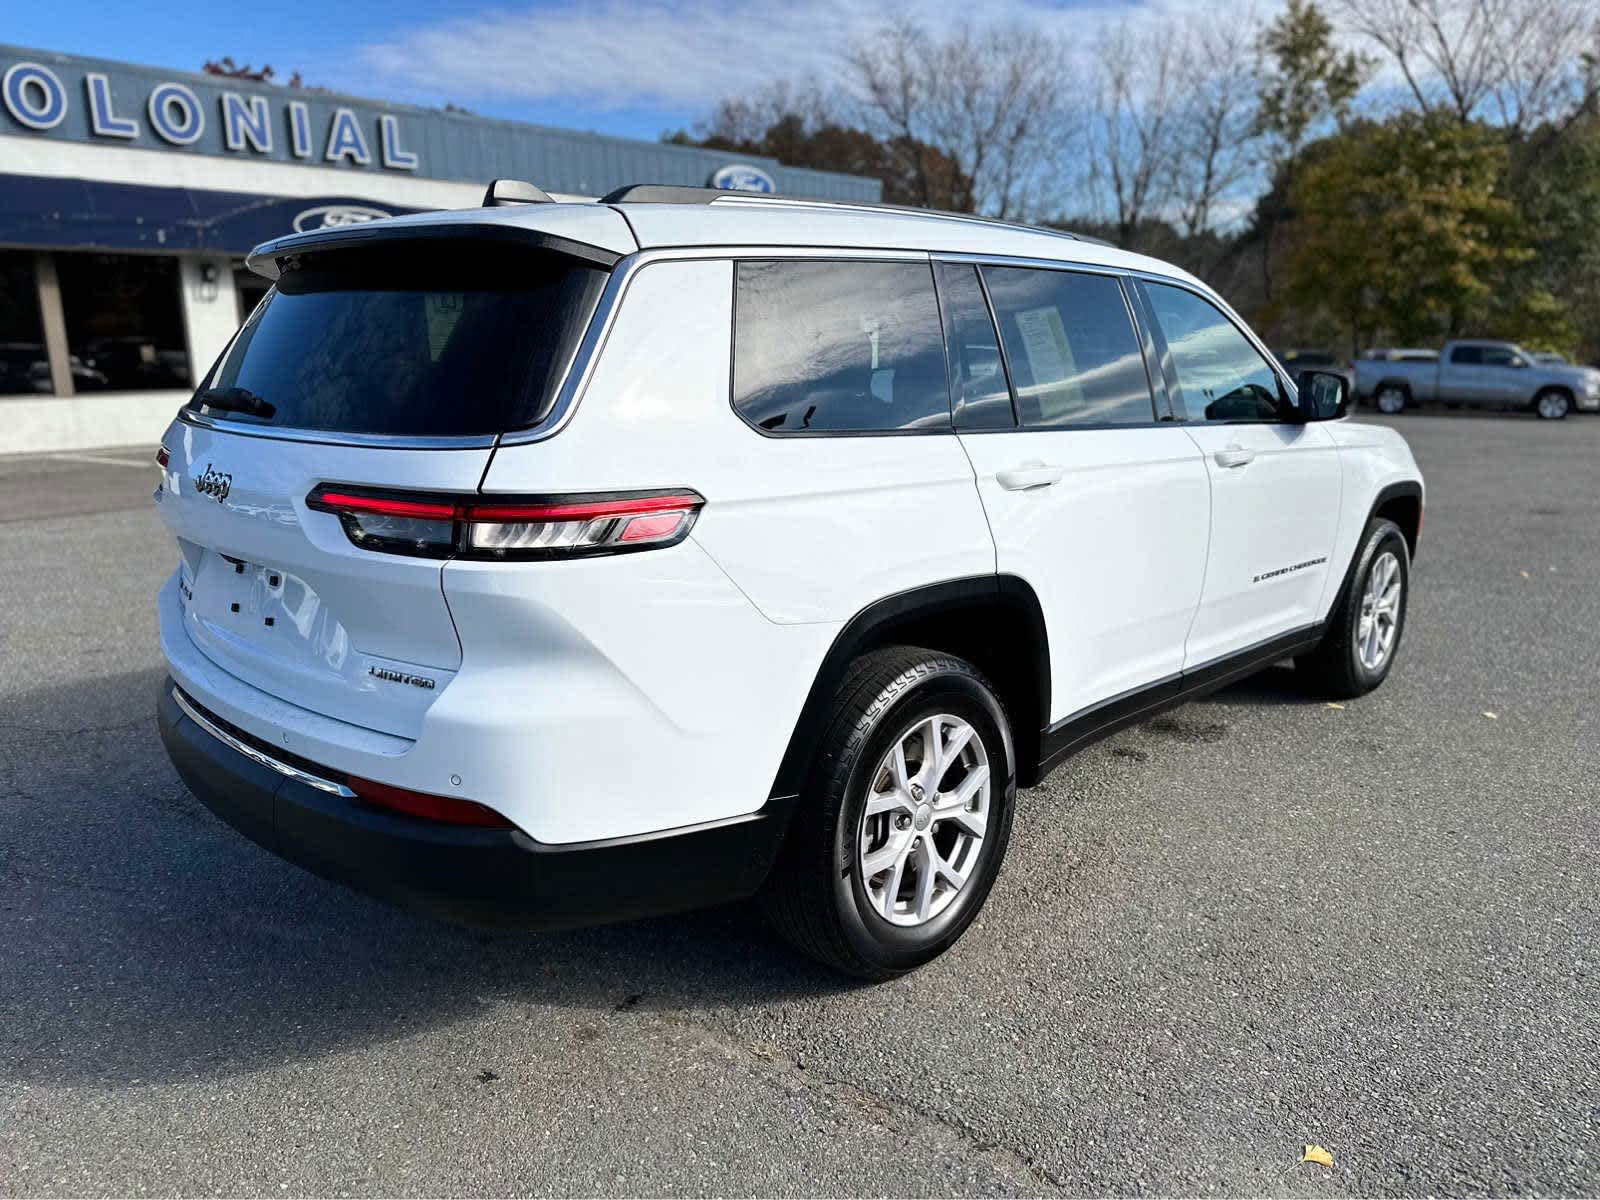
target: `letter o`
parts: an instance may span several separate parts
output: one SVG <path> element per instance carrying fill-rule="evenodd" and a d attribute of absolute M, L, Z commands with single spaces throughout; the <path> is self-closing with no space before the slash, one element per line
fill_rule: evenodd
<path fill-rule="evenodd" d="M 43 65 L 31 62 L 19 62 L 10 67 L 0 81 L 0 89 L 5 107 L 20 124 L 35 130 L 48 130 L 60 124 L 66 113 L 66 94 L 58 77 Z"/>
<path fill-rule="evenodd" d="M 204 129 L 204 118 L 202 109 L 195 93 L 185 85 L 173 82 L 157 84 L 150 94 L 147 107 L 151 125 L 164 140 L 177 145 L 188 145 L 198 140 Z M 178 120 L 174 121 L 174 110 L 177 110 Z"/>

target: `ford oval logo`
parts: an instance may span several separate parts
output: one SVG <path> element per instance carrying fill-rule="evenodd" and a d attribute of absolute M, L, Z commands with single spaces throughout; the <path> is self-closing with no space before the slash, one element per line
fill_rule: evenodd
<path fill-rule="evenodd" d="M 324 228 L 364 223 L 369 221 L 387 218 L 393 214 L 368 206 L 332 204 L 314 207 L 303 211 L 294 218 L 293 227 L 296 232 L 306 232 Z"/>
<path fill-rule="evenodd" d="M 708 185 L 717 189 L 771 194 L 777 192 L 776 184 L 770 174 L 758 167 L 746 164 L 729 164 L 713 172 Z"/>

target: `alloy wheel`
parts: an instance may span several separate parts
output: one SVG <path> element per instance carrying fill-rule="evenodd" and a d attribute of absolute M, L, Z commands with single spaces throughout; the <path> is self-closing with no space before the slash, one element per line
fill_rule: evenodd
<path fill-rule="evenodd" d="M 1364 668 L 1369 671 L 1377 671 L 1386 663 L 1393 649 L 1399 630 L 1402 583 L 1398 558 L 1393 551 L 1385 551 L 1372 563 L 1362 598 L 1356 643 L 1358 655 Z"/>
<path fill-rule="evenodd" d="M 921 926 L 947 910 L 974 875 L 983 852 L 991 802 L 990 762 L 981 738 L 970 722 L 947 713 L 923 718 L 901 732 L 873 774 L 857 837 L 857 866 L 871 906 L 884 920 L 899 926 Z"/>

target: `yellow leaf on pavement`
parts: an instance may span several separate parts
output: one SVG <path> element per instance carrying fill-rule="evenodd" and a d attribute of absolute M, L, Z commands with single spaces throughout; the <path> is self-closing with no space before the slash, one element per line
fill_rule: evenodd
<path fill-rule="evenodd" d="M 1334 1159 L 1330 1152 L 1321 1146 L 1313 1144 L 1306 1144 L 1300 1161 L 1316 1163 L 1330 1168 L 1334 1167 Z"/>
<path fill-rule="evenodd" d="M 1491 711 L 1483 711 L 1482 714 L 1485 718 L 1492 719 L 1498 719 L 1498 715 Z"/>

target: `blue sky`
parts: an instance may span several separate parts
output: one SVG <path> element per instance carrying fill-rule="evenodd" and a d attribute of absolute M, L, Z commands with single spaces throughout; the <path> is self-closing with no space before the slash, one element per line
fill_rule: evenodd
<path fill-rule="evenodd" d="M 757 89 L 770 80 L 813 74 L 826 79 L 852 41 L 897 14 L 910 13 L 937 28 L 980 11 L 963 0 L 703 0 L 505 0 L 484 4 L 431 0 L 258 0 L 252 4 L 163 0 L 158 4 L 11 0 L 0 28 L 0 41 L 194 71 L 210 56 L 272 65 L 283 76 L 298 68 L 309 82 L 362 96 L 428 105 L 461 104 L 483 114 L 650 139 L 703 118 L 719 98 Z M 1199 6 L 1188 0 L 989 0 L 981 9 L 984 20 L 1037 23 L 1088 41 L 1103 23 L 1138 7 L 1159 12 Z"/>

